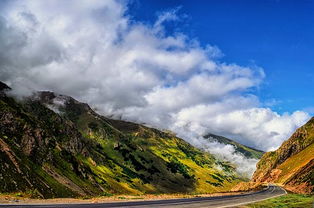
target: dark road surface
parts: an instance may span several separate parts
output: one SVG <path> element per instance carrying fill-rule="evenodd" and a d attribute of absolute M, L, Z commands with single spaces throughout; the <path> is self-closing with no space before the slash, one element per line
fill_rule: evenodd
<path fill-rule="evenodd" d="M 4 207 L 15 208 L 97 208 L 120 207 L 143 208 L 147 207 L 154 208 L 164 208 L 168 207 L 181 208 L 199 208 L 204 207 L 208 208 L 217 207 L 233 207 L 250 203 L 286 194 L 285 190 L 277 186 L 271 185 L 269 187 L 261 191 L 246 194 L 225 196 L 209 197 L 190 198 L 182 199 L 158 200 L 144 201 L 122 202 L 90 204 L 49 204 L 41 205 L 37 204 L 31 205 L 24 204 L 26 205 L 1 204 L 0 208 Z"/>

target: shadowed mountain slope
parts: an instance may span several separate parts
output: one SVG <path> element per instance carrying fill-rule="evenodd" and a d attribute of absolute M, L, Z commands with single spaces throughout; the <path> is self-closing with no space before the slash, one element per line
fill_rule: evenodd
<path fill-rule="evenodd" d="M 183 140 L 171 134 L 155 129 L 134 123 L 110 119 L 98 114 L 87 105 L 67 96 L 60 95 L 50 92 L 40 92 L 19 102 L 5 93 L 9 89 L 5 84 L 1 82 L 0 105 L 0 192 L 26 192 L 39 197 L 64 197 L 92 195 L 125 194 L 164 193 L 208 193 L 228 190 L 243 179 L 236 173 L 234 164 L 219 160 L 212 155 L 195 148 Z"/>

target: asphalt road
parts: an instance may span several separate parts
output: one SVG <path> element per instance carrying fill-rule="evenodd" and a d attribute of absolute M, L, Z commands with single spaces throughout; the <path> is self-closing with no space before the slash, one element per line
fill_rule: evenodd
<path fill-rule="evenodd" d="M 213 197 L 207 197 L 189 198 L 181 199 L 159 200 L 143 201 L 121 202 L 108 203 L 86 204 L 56 204 L 34 205 L 12 205 L 4 204 L 0 205 L 0 207 L 19 208 L 97 208 L 120 207 L 143 208 L 164 208 L 168 207 L 173 208 L 199 208 L 204 207 L 208 208 L 217 207 L 233 207 L 259 201 L 266 199 L 275 197 L 286 194 L 285 190 L 275 185 L 271 185 L 263 190 L 256 192 L 238 195 L 234 195 Z"/>

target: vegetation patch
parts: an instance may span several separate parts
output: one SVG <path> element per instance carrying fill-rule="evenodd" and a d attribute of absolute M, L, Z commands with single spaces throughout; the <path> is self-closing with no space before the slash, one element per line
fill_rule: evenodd
<path fill-rule="evenodd" d="M 249 204 L 243 207 L 260 208 L 286 208 L 312 208 L 314 204 L 314 196 L 312 195 L 298 194 L 290 194 L 282 196 L 276 198 L 270 199 L 263 201 L 251 204 Z"/>

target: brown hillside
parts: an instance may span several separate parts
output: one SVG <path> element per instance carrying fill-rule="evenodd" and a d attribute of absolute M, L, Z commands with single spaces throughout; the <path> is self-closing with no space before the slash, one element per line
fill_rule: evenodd
<path fill-rule="evenodd" d="M 314 189 L 314 118 L 313 118 L 294 133 L 289 139 L 282 144 L 280 148 L 275 151 L 265 153 L 257 165 L 257 169 L 253 175 L 252 182 L 259 183 L 269 182 L 272 183 L 277 183 L 282 185 L 288 190 L 299 193 L 311 193 Z"/>

